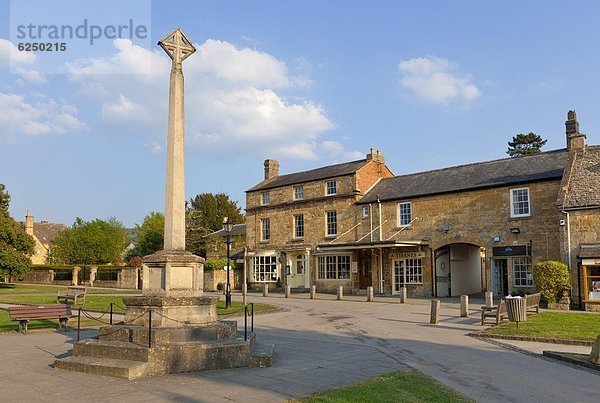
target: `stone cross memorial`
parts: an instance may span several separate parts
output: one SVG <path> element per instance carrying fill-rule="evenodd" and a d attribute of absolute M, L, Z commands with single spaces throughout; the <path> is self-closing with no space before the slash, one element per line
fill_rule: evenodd
<path fill-rule="evenodd" d="M 60 369 L 121 377 L 131 379 L 161 374 L 249 366 L 265 367 L 271 365 L 274 348 L 273 344 L 260 344 L 255 342 L 255 334 L 249 330 L 238 332 L 236 321 L 219 321 L 217 315 L 218 296 L 203 296 L 203 265 L 204 259 L 185 251 L 184 95 L 184 83 L 182 63 L 197 50 L 179 28 L 158 43 L 171 59 L 167 144 L 164 243 L 163 250 L 143 258 L 143 295 L 122 299 L 127 307 L 123 324 L 100 327 L 98 339 L 89 339 L 74 344 L 73 356 L 56 360 L 54 366 Z"/>

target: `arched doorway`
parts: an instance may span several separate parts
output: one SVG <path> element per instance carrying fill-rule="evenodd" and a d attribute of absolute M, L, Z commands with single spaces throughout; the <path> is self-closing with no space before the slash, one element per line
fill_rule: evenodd
<path fill-rule="evenodd" d="M 485 254 L 484 249 L 479 246 L 467 243 L 453 243 L 437 249 L 435 252 L 435 293 L 437 297 L 445 297 L 474 294 L 482 292 L 483 264 L 485 260 Z"/>

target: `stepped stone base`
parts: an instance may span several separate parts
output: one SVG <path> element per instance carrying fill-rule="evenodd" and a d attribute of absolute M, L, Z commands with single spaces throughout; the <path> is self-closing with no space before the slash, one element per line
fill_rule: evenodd
<path fill-rule="evenodd" d="M 236 322 L 228 322 L 222 321 L 210 326 L 196 327 L 152 329 L 151 335 L 153 342 L 151 349 L 147 347 L 148 329 L 137 326 L 107 326 L 102 328 L 98 339 L 89 339 L 74 344 L 73 356 L 54 361 L 54 368 L 93 374 L 111 376 L 129 379 L 133 379 L 164 374 L 241 367 L 267 367 L 272 365 L 274 345 L 255 343 L 255 333 L 248 333 L 248 340 L 244 340 L 244 333 L 236 330 Z"/>

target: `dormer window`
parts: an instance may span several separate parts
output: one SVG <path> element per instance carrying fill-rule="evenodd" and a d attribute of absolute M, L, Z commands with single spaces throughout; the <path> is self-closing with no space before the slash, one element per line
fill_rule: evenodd
<path fill-rule="evenodd" d="M 338 194 L 337 193 L 337 182 L 335 181 L 327 181 L 326 184 L 326 196 L 330 196 Z"/>
<path fill-rule="evenodd" d="M 522 217 L 530 217 L 530 205 L 529 188 L 518 188 L 516 189 L 511 189 L 510 194 L 511 213 L 511 217 L 515 218 Z"/>
<path fill-rule="evenodd" d="M 263 192 L 261 195 L 261 204 L 264 205 L 269 205 L 270 201 L 270 193 L 268 192 Z"/>
<path fill-rule="evenodd" d="M 298 186 L 294 186 L 294 200 L 300 200 L 304 199 L 303 189 L 303 185 L 296 185 Z"/>

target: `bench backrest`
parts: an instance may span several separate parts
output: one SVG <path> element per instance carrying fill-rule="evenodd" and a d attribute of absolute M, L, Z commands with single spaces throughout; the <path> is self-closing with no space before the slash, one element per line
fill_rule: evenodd
<path fill-rule="evenodd" d="M 526 306 L 532 306 L 539 305 L 540 300 L 541 296 L 541 293 L 534 293 L 536 294 L 526 295 L 525 298 L 526 302 Z"/>
<path fill-rule="evenodd" d="M 71 306 L 63 304 L 50 304 L 52 305 L 28 306 L 21 306 L 9 307 L 9 316 L 13 319 L 26 319 L 49 318 L 55 318 L 72 316 Z"/>
<path fill-rule="evenodd" d="M 81 295 L 86 293 L 86 291 L 87 287 L 79 286 L 71 286 L 67 288 L 66 296 L 67 295 Z"/>

